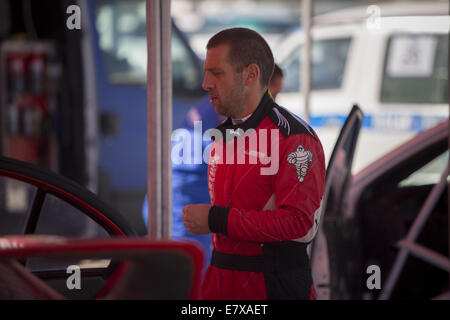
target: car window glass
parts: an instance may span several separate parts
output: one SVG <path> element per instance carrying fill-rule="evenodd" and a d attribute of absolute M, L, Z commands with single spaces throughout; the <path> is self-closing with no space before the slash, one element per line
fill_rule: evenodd
<path fill-rule="evenodd" d="M 184 88 L 188 90 L 193 90 L 197 88 L 199 75 L 195 65 L 186 46 L 180 38 L 180 37 L 175 31 L 172 34 L 171 46 L 172 54 L 172 70 L 173 82 L 174 90 L 183 90 Z"/>
<path fill-rule="evenodd" d="M 99 44 L 109 82 L 115 83 L 131 83 L 146 84 L 147 57 L 146 21 L 145 14 L 145 0 L 122 0 L 116 1 L 106 0 L 98 2 L 96 10 L 96 23 L 99 39 Z M 172 63 L 172 72 L 174 91 L 189 91 L 198 89 L 200 76 L 198 68 L 193 59 L 186 44 L 180 39 L 180 35 L 172 29 L 171 49 Z"/>
<path fill-rule="evenodd" d="M 449 162 L 449 150 L 443 153 L 437 157 L 433 159 L 425 165 L 415 171 L 406 178 L 399 182 L 399 188 L 406 187 L 417 186 L 432 185 L 436 184 L 440 181 L 442 174 Z"/>
<path fill-rule="evenodd" d="M 380 100 L 383 102 L 406 103 L 448 103 L 448 35 L 394 35 L 389 38 L 387 46 L 384 67 Z"/>
<path fill-rule="evenodd" d="M 29 270 L 33 272 L 63 271 L 67 271 L 71 266 L 75 266 L 81 269 L 103 269 L 108 267 L 111 263 L 111 259 L 91 259 L 85 259 L 81 260 L 72 258 L 61 258 L 57 259 L 45 258 L 28 258 L 25 267 Z"/>
<path fill-rule="evenodd" d="M 99 46 L 102 52 L 104 62 L 109 81 L 116 83 L 146 83 L 147 55 L 146 24 L 145 13 L 145 1 L 98 1 L 96 13 L 96 25 L 99 37 Z"/>
<path fill-rule="evenodd" d="M 330 195 L 326 194 L 326 210 L 336 210 L 341 207 L 338 203 L 342 200 L 342 195 L 346 188 L 351 171 L 353 160 L 353 156 L 355 151 L 357 140 L 361 126 L 362 116 L 360 109 L 354 109 L 357 107 L 353 107 L 352 111 L 346 121 L 334 149 L 329 163 L 327 168 L 326 179 L 326 193 L 329 191 Z M 355 116 L 351 116 L 357 112 L 358 112 Z"/>
<path fill-rule="evenodd" d="M 26 183 L 7 177 L 2 176 L 0 179 L 0 234 L 6 235 L 7 234 L 21 234 L 24 232 L 30 210 L 36 191 L 36 187 Z"/>
<path fill-rule="evenodd" d="M 351 40 L 350 38 L 338 38 L 336 39 L 330 39 L 313 41 L 311 56 L 312 56 L 312 90 L 329 89 L 336 89 L 341 87 Z M 298 46 L 281 64 L 285 78 L 283 91 L 288 92 L 298 92 L 300 89 L 300 66 L 299 62 L 301 46 Z"/>
<path fill-rule="evenodd" d="M 109 237 L 109 234 L 97 223 L 80 210 L 69 203 L 51 194 L 47 194 L 41 210 L 35 233 L 36 234 L 62 236 L 68 238 L 102 238 Z M 71 265 L 76 265 L 82 268 L 103 268 L 109 265 L 109 260 L 91 261 L 65 260 L 55 261 L 48 259 L 27 259 L 27 268 L 33 271 L 54 270 L 65 270 Z"/>
<path fill-rule="evenodd" d="M 51 194 L 47 194 L 41 210 L 35 233 L 36 234 L 45 234 L 61 236 L 69 238 L 83 238 L 110 237 L 106 230 L 80 210 L 69 203 Z"/>

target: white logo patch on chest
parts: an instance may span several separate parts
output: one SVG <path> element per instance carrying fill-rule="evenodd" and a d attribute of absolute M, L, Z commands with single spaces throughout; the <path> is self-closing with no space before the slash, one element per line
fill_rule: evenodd
<path fill-rule="evenodd" d="M 296 150 L 296 151 L 289 153 L 287 160 L 288 163 L 293 165 L 296 169 L 297 174 L 299 182 L 302 183 L 308 172 L 309 168 L 309 164 L 312 163 L 313 155 L 311 151 L 307 150 L 305 150 L 303 146 L 299 145 Z"/>

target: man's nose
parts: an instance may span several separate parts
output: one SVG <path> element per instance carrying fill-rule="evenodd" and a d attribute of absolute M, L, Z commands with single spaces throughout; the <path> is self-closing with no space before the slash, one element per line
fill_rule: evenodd
<path fill-rule="evenodd" d="M 209 91 L 213 86 L 212 81 L 211 83 L 211 79 L 208 75 L 208 72 L 206 72 L 203 80 L 202 87 L 204 90 Z"/>

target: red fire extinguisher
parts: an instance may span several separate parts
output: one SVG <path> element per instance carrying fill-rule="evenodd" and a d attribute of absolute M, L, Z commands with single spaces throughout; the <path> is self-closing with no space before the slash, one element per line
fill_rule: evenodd
<path fill-rule="evenodd" d="M 28 71 L 29 79 L 29 88 L 31 92 L 37 95 L 41 95 L 44 94 L 45 80 L 45 55 L 39 46 L 36 46 L 30 57 L 29 62 L 29 73 Z"/>
<path fill-rule="evenodd" d="M 25 89 L 25 76 L 26 56 L 26 52 L 17 51 L 13 51 L 8 53 L 6 58 L 8 67 L 8 92 L 14 96 L 22 93 Z"/>

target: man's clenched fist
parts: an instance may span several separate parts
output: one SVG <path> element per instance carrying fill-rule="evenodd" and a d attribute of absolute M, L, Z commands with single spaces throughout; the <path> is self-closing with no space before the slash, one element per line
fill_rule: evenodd
<path fill-rule="evenodd" d="M 183 212 L 181 217 L 184 222 L 184 225 L 189 233 L 196 234 L 207 234 L 211 232 L 208 225 L 208 219 L 209 211 L 212 205 L 202 204 L 191 204 L 185 206 L 182 211 Z"/>

